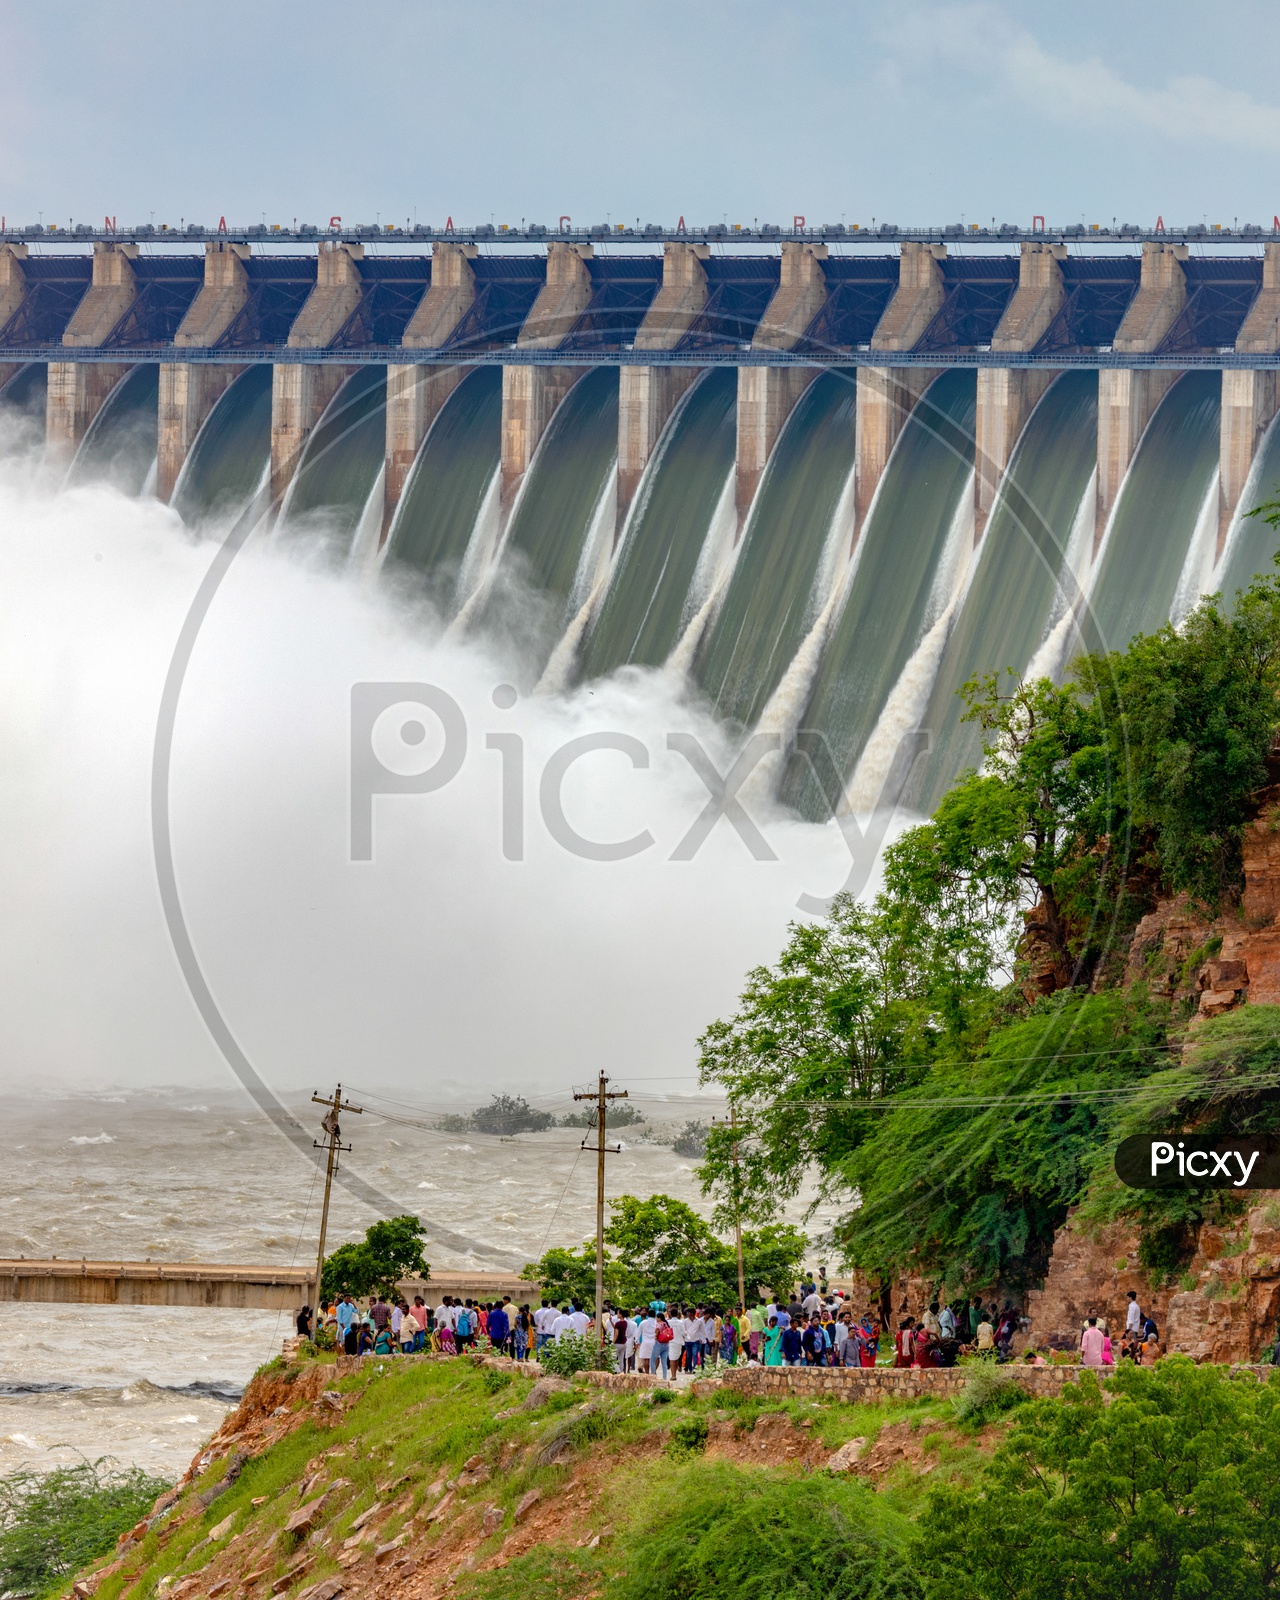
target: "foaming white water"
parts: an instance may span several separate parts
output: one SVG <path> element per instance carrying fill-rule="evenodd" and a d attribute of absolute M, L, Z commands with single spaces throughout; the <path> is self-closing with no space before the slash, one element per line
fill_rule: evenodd
<path fill-rule="evenodd" d="M 219 1006 L 256 1067 L 272 1086 L 307 1086 L 348 1075 L 353 1060 L 375 1081 L 471 1095 L 560 1085 L 607 1056 L 615 1073 L 692 1075 L 700 1029 L 733 1005 L 743 972 L 778 949 L 798 897 L 842 878 L 842 841 L 829 830 L 752 810 L 777 859 L 758 862 L 723 818 L 691 863 L 668 859 L 708 801 L 703 781 L 666 740 L 671 730 L 695 734 L 722 773 L 734 754 L 723 733 L 665 673 L 628 674 L 569 695 L 541 695 L 500 710 L 491 695 L 514 668 L 504 645 L 453 641 L 388 592 L 371 591 L 272 540 L 257 539 L 233 563 L 199 637 L 178 707 L 170 800 L 177 879 L 195 947 Z M 157 709 L 175 638 L 216 547 L 192 539 L 168 509 L 97 488 L 50 495 L 21 467 L 0 474 L 0 657 L 10 689 L 0 714 L 7 756 L 0 807 L 8 845 L 0 876 L 9 913 L 1 938 L 6 1056 L 22 1079 L 65 1083 L 215 1081 L 224 1071 L 183 986 L 156 899 L 150 828 L 151 761 Z M 457 702 L 467 727 L 460 773 L 437 793 L 373 797 L 374 861 L 351 861 L 351 686 L 379 682 L 434 684 Z M 521 859 L 505 855 L 503 759 L 490 734 L 515 735 L 523 759 Z M 553 776 L 567 741 L 604 733 L 626 747 L 584 752 Z M 620 860 L 588 859 L 574 839 L 635 849 Z M 429 712 L 422 761 L 433 762 L 445 738 Z"/>
<path fill-rule="evenodd" d="M 562 694 L 570 685 L 584 640 L 591 621 L 607 590 L 608 576 L 607 571 L 595 589 L 581 605 L 552 654 L 535 691 L 540 694 Z"/>
<path fill-rule="evenodd" d="M 347 564 L 352 576 L 358 579 L 367 579 L 375 576 L 385 554 L 385 548 L 381 540 L 385 495 L 385 462 L 377 475 L 370 491 L 353 535 Z"/>
<path fill-rule="evenodd" d="M 1081 648 L 1080 619 L 1091 586 L 1093 573 L 1092 550 L 1096 516 L 1096 467 L 1076 511 L 1064 556 L 1063 576 L 1057 585 L 1046 636 L 1029 665 L 1025 676 L 1030 682 L 1046 676 L 1059 682 L 1068 662 Z"/>
<path fill-rule="evenodd" d="M 485 575 L 494 560 L 502 532 L 501 503 L 501 466 L 495 468 L 482 500 L 459 572 L 456 594 L 460 612 L 481 587 Z"/>
<path fill-rule="evenodd" d="M 610 564 L 616 527 L 617 489 L 617 465 L 616 458 L 603 483 L 588 526 L 569 599 L 569 609 L 574 613 L 598 591 Z"/>
<path fill-rule="evenodd" d="M 732 572 L 738 551 L 736 501 L 736 470 L 730 467 L 708 529 L 695 571 L 685 609 L 683 632 L 666 664 L 666 670 L 674 677 L 684 679 L 690 671 L 701 639 L 719 607 Z"/>
<path fill-rule="evenodd" d="M 607 590 L 609 576 L 617 562 L 613 560 L 617 496 L 617 466 L 616 459 L 604 482 L 590 521 L 569 599 L 570 620 L 535 687 L 538 694 L 560 694 L 569 687 L 574 676 L 580 650 L 592 619 Z"/>
<path fill-rule="evenodd" d="M 760 716 L 756 732 L 778 736 L 779 748 L 765 757 L 750 776 L 748 794 L 776 793 L 800 719 L 806 709 L 827 639 L 855 580 L 862 553 L 861 540 L 853 550 L 852 557 L 843 563 L 840 558 L 851 542 L 854 516 L 855 471 L 851 470 L 831 520 L 811 604 L 821 608 Z"/>
<path fill-rule="evenodd" d="M 1176 588 L 1170 611 L 1170 621 L 1178 628 L 1212 586 L 1217 544 L 1220 488 L 1220 470 L 1215 470 L 1205 494 Z"/>
<path fill-rule="evenodd" d="M 899 760 L 905 738 L 920 726 L 953 622 L 963 602 L 981 551 L 973 549 L 974 517 L 974 476 L 971 472 L 953 515 L 926 611 L 927 629 L 899 677 L 856 764 L 848 791 L 848 806 L 856 814 L 870 813 L 881 805 L 886 782 Z"/>
<path fill-rule="evenodd" d="M 1226 571 L 1242 529 L 1246 512 L 1258 504 L 1263 497 L 1260 492 L 1261 476 L 1268 456 L 1273 432 L 1280 427 L 1280 414 L 1271 423 L 1258 442 L 1248 474 L 1238 502 L 1232 516 L 1222 550 L 1216 561 L 1212 582 L 1216 585 Z"/>

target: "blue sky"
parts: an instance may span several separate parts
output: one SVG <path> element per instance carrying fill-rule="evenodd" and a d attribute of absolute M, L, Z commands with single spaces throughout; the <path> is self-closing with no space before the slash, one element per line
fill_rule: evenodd
<path fill-rule="evenodd" d="M 785 219 L 800 212 L 813 221 L 1027 220 L 1035 212 L 1060 220 L 1270 220 L 1280 208 L 1280 112 L 1273 66 L 1280 54 L 1280 7 L 1259 0 L 1078 2 L 1070 7 L 991 0 L 932 3 L 652 0 L 642 7 L 575 0 L 215 0 L 0 0 L 0 211 L 11 219 L 163 221 L 374 219 L 541 220 Z"/>

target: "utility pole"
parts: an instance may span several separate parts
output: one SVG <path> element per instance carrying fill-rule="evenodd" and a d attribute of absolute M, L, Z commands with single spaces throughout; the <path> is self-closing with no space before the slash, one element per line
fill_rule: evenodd
<path fill-rule="evenodd" d="M 312 1141 L 315 1149 L 327 1149 L 326 1177 L 320 1225 L 313 1299 L 313 1313 L 318 1317 L 327 1227 L 333 1177 L 338 1168 L 339 1152 L 350 1152 L 353 1146 L 341 1144 L 340 1117 L 342 1113 L 362 1114 L 364 1109 L 342 1101 L 341 1085 L 339 1083 L 331 1100 L 313 1092 L 312 1102 L 328 1108 L 320 1126 L 326 1135 L 326 1142 Z"/>
<path fill-rule="evenodd" d="M 729 1119 L 732 1136 L 732 1150 L 735 1236 L 739 1298 L 739 1306 L 746 1311 L 744 1262 L 742 1240 L 739 1147 L 736 1131 L 736 1106 L 731 1102 Z"/>
<path fill-rule="evenodd" d="M 582 1141 L 581 1150 L 594 1149 L 598 1155 L 597 1170 L 596 1266 L 595 1299 L 595 1316 L 599 1348 L 603 1348 L 606 1343 L 603 1314 L 603 1255 L 605 1167 L 605 1153 L 620 1153 L 621 1146 L 609 1147 L 605 1145 L 607 1102 L 617 1098 L 628 1098 L 628 1091 L 607 1092 L 608 1077 L 601 1070 L 596 1091 L 574 1092 L 574 1101 L 595 1100 L 597 1105 L 597 1146 L 589 1146 L 586 1138 Z"/>

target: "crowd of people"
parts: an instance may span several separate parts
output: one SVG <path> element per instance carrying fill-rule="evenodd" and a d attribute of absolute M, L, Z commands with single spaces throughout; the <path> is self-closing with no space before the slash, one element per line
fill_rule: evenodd
<path fill-rule="evenodd" d="M 882 1326 L 872 1312 L 857 1312 L 841 1291 L 828 1287 L 824 1276 L 817 1282 L 810 1276 L 790 1298 L 776 1297 L 726 1311 L 710 1304 L 673 1304 L 657 1298 L 630 1311 L 607 1304 L 602 1344 L 611 1346 L 615 1370 L 669 1377 L 696 1373 L 709 1365 L 874 1367 L 882 1356 Z M 444 1295 L 434 1308 L 420 1295 L 389 1300 L 375 1294 L 363 1310 L 349 1294 L 321 1306 L 313 1336 L 348 1354 L 396 1355 L 426 1352 L 455 1355 L 480 1347 L 523 1361 L 540 1358 L 547 1347 L 571 1336 L 584 1340 L 594 1331 L 594 1320 L 577 1300 L 516 1303 L 512 1297 L 485 1303 Z M 968 1355 L 1003 1363 L 1014 1359 L 1013 1339 L 1028 1323 L 1010 1300 L 1000 1306 L 977 1295 L 945 1303 L 933 1299 L 919 1317 L 904 1316 L 883 1358 L 897 1368 L 949 1367 Z M 1080 1336 L 1080 1361 L 1087 1367 L 1113 1367 L 1119 1359 L 1151 1363 L 1160 1352 L 1157 1327 L 1130 1290 L 1122 1338 L 1113 1339 L 1106 1318 L 1090 1314 Z M 313 1337 L 311 1309 L 305 1306 L 296 1319 L 298 1334 Z M 1030 1365 L 1045 1365 L 1045 1357 L 1028 1348 L 1022 1358 Z"/>
<path fill-rule="evenodd" d="M 1082 1365 L 1097 1368 L 1115 1367 L 1117 1359 L 1134 1361 L 1137 1365 L 1152 1364 L 1160 1353 L 1158 1328 L 1152 1317 L 1142 1311 L 1136 1291 L 1129 1291 L 1123 1333 L 1117 1340 L 1113 1340 L 1108 1319 L 1090 1313 L 1081 1332 L 1080 1351 Z"/>

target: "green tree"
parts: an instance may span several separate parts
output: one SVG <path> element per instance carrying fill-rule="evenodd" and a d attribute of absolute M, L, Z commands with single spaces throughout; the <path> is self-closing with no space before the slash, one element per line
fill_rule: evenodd
<path fill-rule="evenodd" d="M 837 896 L 826 922 L 793 924 L 778 964 L 750 972 L 735 1015 L 712 1023 L 699 1040 L 701 1082 L 721 1088 L 736 1109 L 737 1126 L 712 1126 L 700 1175 L 705 1193 L 716 1195 L 716 1225 L 774 1217 L 780 1202 L 796 1197 L 809 1175 L 816 1174 L 822 1196 L 842 1190 L 841 1164 L 876 1125 L 877 1104 L 917 1080 L 939 1050 L 959 1050 L 968 1036 L 984 1028 L 993 1000 L 987 980 L 992 959 L 983 923 L 959 918 L 951 887 L 931 878 L 936 869 L 910 837 L 891 848 L 888 868 L 896 883 L 870 909 L 848 896 Z"/>
<path fill-rule="evenodd" d="M 551 1113 L 533 1108 L 524 1097 L 495 1094 L 488 1105 L 477 1110 L 470 1119 L 471 1127 L 477 1132 L 505 1136 L 510 1136 L 523 1132 L 541 1132 L 553 1127 L 556 1119 Z"/>
<path fill-rule="evenodd" d="M 1139 1087 L 1164 1068 L 1168 1007 L 1111 990 L 1098 996 L 1066 992 L 1041 1001 L 1026 1014 L 995 1030 L 974 1061 L 939 1061 L 919 1085 L 888 1102 L 874 1131 L 838 1168 L 845 1192 L 860 1198 L 837 1224 L 837 1235 L 847 1260 L 884 1279 L 906 1269 L 931 1276 L 949 1291 L 967 1285 L 1027 1287 L 1043 1277 L 1056 1231 L 1089 1185 L 1100 1148 L 1110 1148 L 1115 1096 Z"/>
<path fill-rule="evenodd" d="M 85 1462 L 69 1467 L 57 1467 L 47 1472 L 20 1471 L 0 1478 L 0 1588 L 11 1594 L 40 1594 L 63 1586 L 71 1574 L 114 1548 L 118 1537 L 147 1515 L 158 1495 L 169 1487 L 166 1480 L 152 1477 L 139 1468 L 118 1470 L 103 1461 Z"/>
<path fill-rule="evenodd" d="M 1170 1274 L 1194 1254 L 1197 1229 L 1202 1222 L 1229 1223 L 1245 1210 L 1246 1195 L 1228 1190 L 1184 1189 L 1133 1190 L 1116 1178 L 1111 1157 L 1115 1146 L 1130 1136 L 1178 1135 L 1190 1131 L 1221 1142 L 1264 1137 L 1280 1129 L 1280 1006 L 1252 1004 L 1201 1023 L 1173 1064 L 1151 1074 L 1111 1118 L 1107 1140 L 1096 1149 L 1090 1190 L 1080 1213 L 1086 1223 L 1110 1222 L 1123 1217 L 1138 1225 L 1140 1263 L 1155 1274 Z"/>
<path fill-rule="evenodd" d="M 1178 628 L 1168 625 L 1151 636 L 1136 638 L 1124 653 L 1085 656 L 1074 667 L 1081 692 L 1092 697 L 1135 833 L 1164 893 L 1188 892 L 1208 907 L 1216 907 L 1241 887 L 1241 839 L 1253 807 L 1252 796 L 1267 781 L 1269 756 L 1280 720 L 1280 575 L 1255 578 L 1228 616 L 1216 595 L 1204 600 Z"/>
<path fill-rule="evenodd" d="M 656 1194 L 643 1199 L 625 1194 L 610 1202 L 611 1218 L 605 1229 L 605 1295 L 613 1304 L 635 1306 L 656 1298 L 680 1302 L 709 1302 L 725 1308 L 738 1302 L 736 1246 L 722 1241 L 690 1206 L 665 1194 Z M 746 1289 L 752 1295 L 758 1285 L 784 1287 L 794 1283 L 806 1242 L 805 1234 L 789 1225 L 773 1223 L 742 1233 Z M 585 1305 L 594 1297 L 595 1245 L 590 1239 L 577 1251 L 553 1248 L 523 1270 L 524 1278 L 541 1283 L 550 1299 L 578 1298 Z"/>
<path fill-rule="evenodd" d="M 1017 1409 L 1010 1431 L 976 1485 L 934 1489 L 923 1516 L 916 1557 L 928 1597 L 949 1600 L 1153 1600 L 1255 1600 L 1276 1591 L 1280 1570 L 1280 1383 L 1233 1377 L 1221 1368 L 1197 1367 L 1186 1357 L 1168 1357 L 1154 1368 L 1122 1367 L 1108 1383 L 1110 1404 L 1090 1372 L 1060 1398 L 1034 1401 Z"/>
<path fill-rule="evenodd" d="M 362 1297 L 375 1292 L 387 1296 L 395 1295 L 400 1280 L 411 1277 L 426 1279 L 431 1271 L 421 1252 L 425 1230 L 417 1216 L 405 1215 L 376 1222 L 367 1229 L 364 1242 L 343 1244 L 326 1258 L 322 1272 L 321 1293 L 324 1299 L 331 1300 L 342 1294 Z"/>

